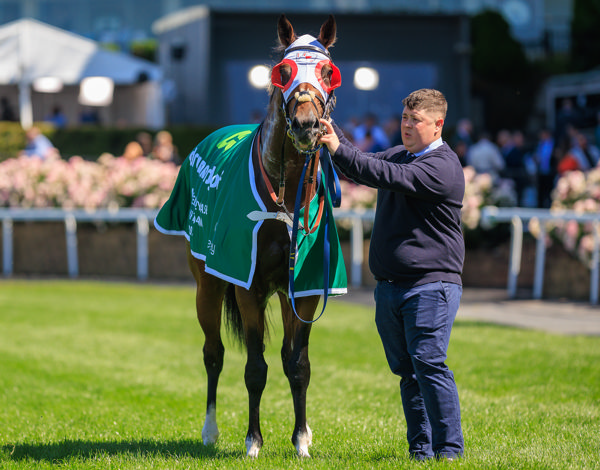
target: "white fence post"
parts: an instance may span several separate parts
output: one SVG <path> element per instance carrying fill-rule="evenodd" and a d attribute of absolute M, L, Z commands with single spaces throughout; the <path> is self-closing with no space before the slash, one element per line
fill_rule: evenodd
<path fill-rule="evenodd" d="M 9 217 L 5 217 L 2 222 L 3 238 L 3 273 L 6 277 L 12 275 L 13 271 L 13 220 Z"/>
<path fill-rule="evenodd" d="M 363 250 L 364 239 L 363 222 L 361 218 L 356 216 L 352 218 L 351 245 L 352 249 L 351 264 L 351 280 L 352 286 L 357 287 L 362 286 L 362 280 Z"/>
<path fill-rule="evenodd" d="M 545 263 L 546 235 L 546 221 L 540 221 L 540 232 L 536 241 L 536 246 L 535 269 L 534 278 L 533 295 L 534 299 L 541 299 L 543 292 L 544 270 Z"/>
<path fill-rule="evenodd" d="M 148 277 L 148 264 L 149 254 L 148 243 L 149 225 L 148 218 L 142 214 L 137 217 L 137 277 L 141 280 L 146 280 Z"/>
<path fill-rule="evenodd" d="M 488 228 L 499 222 L 513 222 L 517 217 L 522 222 L 528 222 L 532 219 L 538 219 L 540 228 L 540 232 L 536 241 L 536 252 L 533 297 L 537 299 L 542 298 L 545 262 L 547 223 L 551 221 L 574 221 L 578 223 L 592 223 L 594 228 L 594 246 L 592 254 L 592 259 L 590 289 L 590 303 L 594 304 L 598 302 L 598 288 L 600 264 L 600 213 L 582 213 L 571 210 L 559 211 L 554 211 L 546 209 L 518 208 L 487 206 L 482 209 L 481 218 L 481 225 Z M 509 271 L 514 274 L 514 264 L 517 255 L 512 250 L 512 240 L 511 242 L 511 254 Z M 508 290 L 511 297 L 516 285 L 516 280 L 509 275 Z"/>
<path fill-rule="evenodd" d="M 515 298 L 517 290 L 518 277 L 520 270 L 522 256 L 523 228 L 522 220 L 517 216 L 513 216 L 511 220 L 511 237 L 509 261 L 508 284 L 507 290 L 509 298 Z"/>
<path fill-rule="evenodd" d="M 67 213 L 64 218 L 66 238 L 67 259 L 68 271 L 70 278 L 76 278 L 79 274 L 78 255 L 77 232 L 77 224 L 75 216 L 71 213 Z"/>

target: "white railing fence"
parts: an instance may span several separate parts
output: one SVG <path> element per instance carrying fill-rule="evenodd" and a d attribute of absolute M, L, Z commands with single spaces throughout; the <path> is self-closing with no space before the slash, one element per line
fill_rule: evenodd
<path fill-rule="evenodd" d="M 65 226 L 68 274 L 74 278 L 79 276 L 79 266 L 77 246 L 77 222 L 121 222 L 135 223 L 137 246 L 137 278 L 145 281 L 148 277 L 148 261 L 149 257 L 148 236 L 151 225 L 158 210 L 123 208 L 116 211 L 102 210 L 88 212 L 83 210 L 41 209 L 14 209 L 0 208 L 0 218 L 2 222 L 2 232 L 3 274 L 10 277 L 13 273 L 13 221 L 20 221 L 62 221 Z M 540 233 L 536 242 L 536 249 L 533 294 L 533 298 L 538 299 L 542 297 L 543 289 L 546 243 L 546 224 L 551 221 L 564 220 L 572 220 L 583 223 L 590 222 L 594 225 L 594 245 L 590 281 L 590 303 L 597 304 L 599 295 L 598 286 L 600 278 L 600 214 L 587 213 L 583 214 L 572 211 L 557 212 L 544 209 L 518 208 L 501 208 L 492 206 L 482 208 L 481 224 L 488 227 L 498 223 L 511 223 L 511 232 L 509 266 L 507 284 L 508 296 L 513 299 L 516 295 L 517 282 L 521 264 L 524 225 L 535 217 L 540 221 Z M 362 286 L 364 226 L 373 222 L 375 211 L 371 209 L 362 211 L 345 211 L 336 209 L 334 212 L 336 220 L 351 220 L 350 243 L 351 247 L 350 272 L 350 282 L 352 286 Z"/>
<path fill-rule="evenodd" d="M 572 211 L 553 211 L 546 209 L 518 208 L 512 208 L 488 206 L 482 209 L 481 222 L 484 227 L 490 227 L 497 223 L 504 223 L 509 222 L 511 226 L 511 232 L 509 265 L 507 287 L 509 297 L 513 299 L 516 295 L 518 276 L 520 272 L 524 227 L 530 220 L 535 219 L 539 221 L 540 232 L 536 239 L 536 248 L 533 293 L 533 298 L 538 299 L 542 298 L 543 290 L 546 244 L 547 224 L 552 221 L 568 221 L 572 220 L 581 223 L 592 223 L 593 227 L 594 241 L 592 256 L 592 263 L 590 271 L 590 303 L 598 304 L 598 286 L 600 270 L 600 214 L 594 213 L 583 213 Z"/>
<path fill-rule="evenodd" d="M 0 208 L 0 218 L 2 222 L 2 244 L 3 274 L 8 277 L 13 274 L 13 221 L 42 222 L 63 222 L 65 227 L 66 246 L 68 273 L 70 277 L 75 278 L 79 276 L 78 244 L 77 239 L 77 226 L 78 222 L 135 223 L 137 247 L 137 279 L 142 280 L 148 279 L 148 265 L 149 255 L 148 236 L 151 225 L 158 211 L 146 209 L 123 208 L 115 211 L 101 210 L 90 212 L 83 210 L 65 210 L 52 208 L 44 209 L 28 209 Z M 363 250 L 364 229 L 365 223 L 374 221 L 374 210 L 354 211 L 334 210 L 336 220 L 350 220 L 352 225 L 351 232 L 351 266 L 350 281 L 353 286 L 360 286 L 362 282 Z"/>

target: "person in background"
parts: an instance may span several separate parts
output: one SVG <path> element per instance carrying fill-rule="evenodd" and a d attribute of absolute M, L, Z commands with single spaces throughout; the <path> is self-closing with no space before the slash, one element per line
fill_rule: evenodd
<path fill-rule="evenodd" d="M 90 107 L 86 107 L 81 110 L 79 117 L 79 123 L 83 125 L 96 125 L 100 124 L 100 118 L 98 112 L 95 108 Z"/>
<path fill-rule="evenodd" d="M 466 151 L 474 143 L 473 132 L 473 125 L 470 119 L 466 118 L 461 118 L 457 123 L 456 127 L 456 131 L 452 141 L 452 147 L 454 148 L 459 144 L 457 143 L 463 142 L 466 146 Z"/>
<path fill-rule="evenodd" d="M 389 146 L 389 140 L 383 128 L 379 125 L 377 116 L 373 113 L 367 113 L 364 118 L 362 123 L 355 128 L 353 132 L 353 140 L 356 146 L 365 151 L 373 151 L 373 149 L 387 149 Z"/>
<path fill-rule="evenodd" d="M 597 166 L 600 159 L 600 151 L 596 146 L 590 143 L 588 138 L 582 131 L 577 131 L 575 135 L 574 143 L 571 147 L 568 152 L 577 162 L 578 169 L 582 171 L 587 171 Z"/>
<path fill-rule="evenodd" d="M 132 161 L 136 160 L 145 156 L 141 145 L 136 141 L 130 141 L 126 146 L 123 153 L 122 158 L 128 161 Z"/>
<path fill-rule="evenodd" d="M 462 141 L 457 141 L 453 148 L 454 151 L 457 155 L 463 168 L 467 166 L 468 166 L 467 160 L 468 146 L 466 142 Z"/>
<path fill-rule="evenodd" d="M 445 363 L 452 327 L 462 295 L 461 276 L 465 250 L 461 224 L 461 211 L 465 188 L 464 172 L 457 156 L 441 137 L 447 110 L 447 100 L 439 90 L 422 89 L 413 92 L 403 100 L 402 127 L 403 144 L 377 153 L 363 152 L 346 139 L 340 128 L 325 120 L 321 120 L 327 131 L 320 141 L 328 147 L 334 162 L 345 175 L 358 183 L 378 188 L 377 205 L 369 252 L 369 267 L 377 280 L 375 320 L 390 369 L 400 377 L 400 393 L 406 422 L 410 457 L 416 460 L 435 458 L 452 460 L 463 455 L 464 447 L 458 391 L 451 371 Z"/>
<path fill-rule="evenodd" d="M 153 144 L 153 140 L 151 134 L 145 131 L 140 131 L 136 136 L 135 140 L 140 144 L 144 156 L 148 156 L 152 152 Z"/>
<path fill-rule="evenodd" d="M 497 181 L 505 167 L 505 161 L 497 145 L 491 141 L 491 137 L 488 131 L 482 131 L 479 135 L 477 142 L 472 145 L 467 152 L 466 160 L 468 164 L 474 168 L 475 172 L 481 174 L 485 173 L 490 174 L 493 181 Z"/>
<path fill-rule="evenodd" d="M 533 156 L 537 170 L 537 206 L 540 208 L 549 208 L 551 204 L 551 194 L 557 174 L 555 156 L 555 145 L 552 132 L 548 128 L 544 128 L 539 131 L 537 144 Z"/>
<path fill-rule="evenodd" d="M 26 141 L 26 145 L 23 151 L 18 155 L 34 158 L 46 159 L 59 157 L 59 152 L 49 139 L 42 133 L 38 127 L 32 126 L 25 132 Z"/>
<path fill-rule="evenodd" d="M 171 162 L 177 164 L 181 162 L 176 147 L 173 143 L 173 139 L 171 133 L 165 130 L 162 130 L 157 133 L 154 139 L 154 144 L 151 152 L 149 156 L 150 158 L 166 162 Z"/>
<path fill-rule="evenodd" d="M 56 104 L 52 109 L 51 113 L 44 119 L 44 121 L 51 124 L 57 128 L 64 128 L 67 124 L 67 119 L 60 106 Z"/>
<path fill-rule="evenodd" d="M 523 205 L 524 200 L 524 193 L 526 188 L 529 183 L 529 177 L 527 172 L 526 163 L 525 141 L 523 133 L 519 129 L 509 134 L 507 143 L 503 148 L 505 163 L 504 175 L 513 181 L 517 196 L 517 206 Z"/>
<path fill-rule="evenodd" d="M 594 130 L 594 138 L 596 147 L 600 148 L 600 111 L 598 111 L 596 115 L 596 124 Z"/>

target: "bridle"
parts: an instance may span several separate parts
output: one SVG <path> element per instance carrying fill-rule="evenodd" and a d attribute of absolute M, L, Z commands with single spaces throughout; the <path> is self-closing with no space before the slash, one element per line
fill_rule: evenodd
<path fill-rule="evenodd" d="M 320 111 L 315 101 L 316 98 L 319 101 L 323 110 L 322 119 L 328 120 L 335 106 L 336 100 L 333 90 L 328 96 L 326 101 L 319 95 L 311 91 L 305 90 L 294 93 L 294 97 L 296 101 L 295 102 L 291 112 L 288 111 L 288 102 L 282 99 L 282 110 L 285 118 L 286 126 L 286 134 L 297 151 L 302 154 L 309 154 L 313 156 L 321 150 L 322 144 L 320 143 L 316 146 L 310 149 L 303 149 L 298 144 L 295 136 L 291 129 L 292 125 L 292 118 L 295 114 L 299 103 L 310 101 L 318 115 Z M 324 133 L 323 127 L 321 124 L 321 132 Z"/>
<path fill-rule="evenodd" d="M 289 46 L 284 53 L 284 59 L 272 68 L 271 79 L 272 84 L 282 90 L 282 99 L 281 108 L 285 121 L 285 133 L 298 153 L 304 155 L 306 160 L 305 165 L 311 164 L 308 173 L 308 183 L 304 179 L 300 182 L 305 188 L 305 214 L 303 230 L 307 233 L 313 233 L 317 228 L 320 222 L 323 209 L 324 197 L 319 200 L 319 216 L 311 230 L 308 224 L 308 207 L 310 203 L 310 192 L 315 183 L 315 176 L 317 172 L 316 156 L 322 149 L 322 143 L 308 149 L 300 147 L 292 130 L 292 120 L 300 103 L 310 102 L 319 116 L 320 110 L 316 100 L 321 104 L 322 114 L 320 119 L 328 119 L 335 106 L 336 100 L 333 90 L 341 84 L 341 76 L 339 70 L 331 61 L 331 57 L 326 49 L 310 44 L 304 44 L 299 46 Z M 298 62 L 309 61 L 309 66 L 304 65 L 304 69 L 314 66 L 314 78 L 310 73 L 303 69 L 304 74 L 308 76 L 307 82 L 313 85 L 317 89 L 317 93 L 311 90 L 296 91 L 292 97 L 291 92 L 297 88 L 298 63 L 290 58 L 295 52 Z M 285 205 L 285 161 L 284 156 L 285 138 L 282 143 L 278 197 L 274 201 L 277 206 L 283 209 L 286 214 L 291 217 Z M 320 76 L 321 71 L 324 65 L 330 66 L 332 70 L 333 83 L 326 84 Z M 286 65 L 292 69 L 292 77 L 284 84 L 281 78 L 281 68 Z M 292 98 L 296 100 L 290 112 L 288 105 Z M 267 177 L 266 181 L 272 196 L 274 192 Z M 325 129 L 320 125 L 320 129 L 323 134 Z M 319 56 L 325 58 L 317 62 Z M 323 92 L 326 96 L 322 96 Z"/>
<path fill-rule="evenodd" d="M 285 50 L 283 61 L 276 65 L 272 71 L 271 80 L 273 85 L 282 89 L 282 110 L 286 124 L 286 135 L 299 153 L 305 156 L 305 160 L 297 190 L 293 217 L 285 206 L 285 168 L 284 153 L 286 138 L 283 139 L 281 155 L 279 193 L 277 198 L 268 177 L 266 177 L 260 156 L 261 169 L 271 197 L 277 206 L 281 208 L 291 221 L 289 271 L 289 296 L 294 314 L 302 323 L 315 323 L 324 313 L 329 290 L 330 251 L 329 232 L 329 220 L 333 218 L 331 206 L 340 207 L 341 195 L 339 181 L 326 147 L 319 144 L 312 148 L 306 149 L 300 147 L 292 131 L 292 120 L 300 103 L 311 102 L 319 116 L 319 107 L 316 100 L 320 103 L 323 110 L 322 119 L 328 119 L 335 105 L 336 101 L 333 90 L 341 84 L 341 76 L 339 70 L 331 61 L 329 54 L 324 48 L 306 44 L 296 47 L 292 46 Z M 297 236 L 300 228 L 306 236 L 315 232 L 320 224 L 323 214 L 325 214 L 323 245 L 323 277 L 324 281 L 323 294 L 324 301 L 321 313 L 312 321 L 303 320 L 296 311 L 295 303 L 294 278 L 297 250 Z M 297 87 L 298 64 L 287 57 L 294 53 L 299 60 L 320 56 L 326 57 L 314 65 L 314 76 L 308 76 L 307 82 L 314 86 L 317 92 L 305 90 L 295 92 L 293 96 L 295 102 L 291 112 L 287 111 L 292 92 Z M 310 226 L 310 196 L 319 176 L 318 171 L 317 156 L 318 154 L 322 173 L 322 186 L 319 198 L 319 209 L 312 228 Z M 329 84 L 324 83 L 320 74 L 323 65 L 332 66 L 332 79 Z M 287 63 L 292 69 L 291 79 L 284 84 L 281 80 L 281 67 Z M 304 191 L 304 226 L 300 225 L 299 217 Z M 304 66 L 303 71 L 305 75 L 316 60 L 314 58 L 308 67 Z M 331 204 L 325 202 L 329 197 Z M 324 132 L 322 125 L 319 129 Z"/>

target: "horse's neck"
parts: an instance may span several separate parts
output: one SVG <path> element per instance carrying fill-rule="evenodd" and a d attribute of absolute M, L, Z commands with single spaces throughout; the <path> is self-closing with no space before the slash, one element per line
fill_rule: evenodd
<path fill-rule="evenodd" d="M 267 115 L 263 123 L 261 131 L 261 155 L 263 166 L 276 193 L 278 192 L 280 175 L 282 162 L 282 158 L 285 165 L 286 187 L 286 202 L 292 202 L 295 197 L 298 182 L 304 162 L 304 157 L 298 153 L 289 139 L 286 138 L 286 124 L 281 105 L 281 96 L 274 96 L 271 100 L 269 104 Z M 278 95 L 282 94 L 274 92 Z"/>

